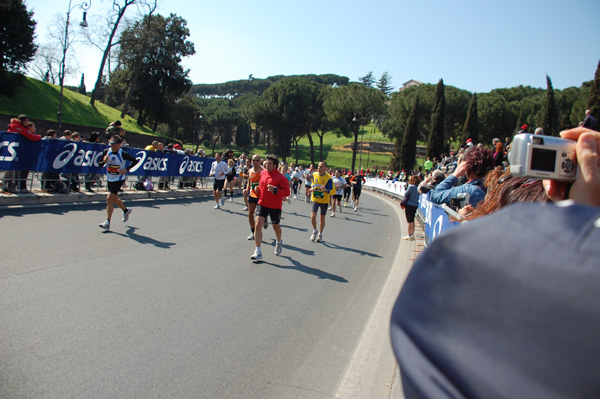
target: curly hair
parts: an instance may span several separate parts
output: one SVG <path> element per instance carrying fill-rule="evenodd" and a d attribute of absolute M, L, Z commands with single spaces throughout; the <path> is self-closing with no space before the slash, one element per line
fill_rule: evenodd
<path fill-rule="evenodd" d="M 467 173 L 469 177 L 479 179 L 485 177 L 487 173 L 495 167 L 495 160 L 492 151 L 481 147 L 474 147 L 467 151 L 464 158 L 466 163 Z"/>
<path fill-rule="evenodd" d="M 504 207 L 514 203 L 547 203 L 551 202 L 544 189 L 541 180 L 524 177 L 514 177 L 507 171 L 494 170 L 487 175 L 485 182 L 487 189 L 487 194 L 485 198 L 475 209 L 472 214 L 465 218 L 468 220 L 474 219 L 494 212 Z"/>

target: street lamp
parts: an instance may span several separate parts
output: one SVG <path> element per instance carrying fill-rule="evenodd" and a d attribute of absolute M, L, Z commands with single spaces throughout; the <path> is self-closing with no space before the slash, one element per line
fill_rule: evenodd
<path fill-rule="evenodd" d="M 354 116 L 352 120 L 354 122 L 358 122 L 359 129 L 362 124 L 364 124 L 364 120 L 367 115 L 372 114 L 370 115 L 375 115 L 375 114 L 372 107 L 368 107 L 364 112 L 364 114 L 361 112 L 357 110 L 354 111 Z M 359 167 L 361 171 L 362 169 L 362 151 L 364 144 L 364 132 L 361 137 L 361 145 L 359 157 Z M 356 115 L 357 113 L 360 115 L 360 119 L 357 119 Z"/>
<path fill-rule="evenodd" d="M 75 8 L 79 8 L 84 10 L 83 15 L 83 21 L 79 22 L 81 27 L 88 27 L 88 24 L 86 20 L 87 12 L 91 5 L 91 0 L 88 2 L 84 2 L 71 6 L 71 0 L 69 0 L 69 4 L 67 14 L 65 29 L 63 49 L 63 55 L 62 60 L 60 66 L 59 76 L 60 86 L 59 105 L 58 116 L 58 132 L 61 133 L 62 115 L 63 95 L 64 85 L 65 69 L 66 55 L 68 48 L 68 36 L 69 30 L 70 14 Z"/>
<path fill-rule="evenodd" d="M 203 115 L 199 114 L 195 115 L 194 116 L 194 135 L 192 144 L 195 145 L 195 152 L 197 153 L 200 143 L 200 135 L 197 130 L 201 130 L 201 124 L 203 117 Z M 198 129 L 196 127 L 196 121 L 198 121 L 199 125 L 199 129 Z M 195 143 L 197 137 L 198 141 L 198 144 Z"/>
<path fill-rule="evenodd" d="M 376 116 L 370 121 L 374 124 L 373 125 L 371 132 L 369 143 L 368 155 L 367 162 L 367 169 L 369 169 L 370 151 L 372 140 L 372 136 L 374 132 L 376 124 L 377 124 Z"/>

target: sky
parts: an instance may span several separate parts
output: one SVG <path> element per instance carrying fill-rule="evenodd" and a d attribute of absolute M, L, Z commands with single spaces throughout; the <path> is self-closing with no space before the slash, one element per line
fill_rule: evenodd
<path fill-rule="evenodd" d="M 554 89 L 565 89 L 593 79 L 600 57 L 600 26 L 596 17 L 600 14 L 600 0 L 507 0 L 497 1 L 475 0 L 304 0 L 300 2 L 276 0 L 227 0 L 159 0 L 159 13 L 165 16 L 174 13 L 186 20 L 196 53 L 182 62 L 193 83 L 218 83 L 249 78 L 266 78 L 274 75 L 337 74 L 355 81 L 371 72 L 377 80 L 387 71 L 395 90 L 411 79 L 435 85 L 442 78 L 445 84 L 478 93 L 520 85 L 546 88 L 546 74 L 551 78 Z M 102 51 L 84 42 L 78 42 L 68 49 L 76 64 L 64 84 L 78 85 L 84 72 L 88 89 L 92 88 L 97 77 Z M 50 42 L 49 27 L 57 26 L 57 17 L 64 17 L 69 7 L 69 0 L 25 0 L 28 10 L 33 9 L 38 43 Z M 103 15 L 107 15 L 113 0 L 92 0 L 87 19 L 92 30 L 103 28 Z M 79 30 L 82 11 L 75 6 L 81 2 L 72 0 L 71 33 Z M 133 7 L 125 16 L 134 18 L 137 12 Z"/>

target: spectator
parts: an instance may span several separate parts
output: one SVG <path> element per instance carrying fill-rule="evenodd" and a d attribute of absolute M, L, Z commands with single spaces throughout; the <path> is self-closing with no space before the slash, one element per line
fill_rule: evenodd
<path fill-rule="evenodd" d="M 543 135 L 544 133 L 543 128 L 539 127 L 537 127 L 534 132 L 535 135 Z"/>
<path fill-rule="evenodd" d="M 72 136 L 72 140 L 79 142 L 82 140 L 81 134 L 78 132 L 74 132 Z"/>
<path fill-rule="evenodd" d="M 157 151 L 157 150 L 159 143 L 159 142 L 155 140 L 151 144 L 146 146 L 145 149 L 147 151 Z"/>
<path fill-rule="evenodd" d="M 576 128 L 560 133 L 563 138 L 577 140 L 576 153 L 581 172 L 567 195 L 570 200 L 559 205 L 515 204 L 460 228 L 452 229 L 435 239 L 415 262 L 403 286 L 392 313 L 390 335 L 400 367 L 406 399 L 485 398 L 596 398 L 600 389 L 598 378 L 600 343 L 596 338 L 600 325 L 600 270 L 597 266 L 600 253 L 600 174 L 599 169 L 600 135 L 584 128 Z M 554 200 L 563 200 L 566 182 L 544 181 L 545 193 Z"/>
<path fill-rule="evenodd" d="M 401 203 L 401 207 L 404 209 L 408 227 L 408 235 L 401 238 L 405 240 L 415 241 L 415 238 L 414 234 L 415 226 L 414 220 L 419 203 L 419 195 L 417 190 L 417 186 L 419 183 L 419 179 L 417 175 L 412 175 L 409 177 L 408 186 L 404 194 L 404 198 Z M 441 171 L 436 170 L 437 173 Z"/>
<path fill-rule="evenodd" d="M 45 136 L 44 135 L 43 139 L 56 139 L 57 137 L 57 133 L 56 131 L 52 129 L 48 129 Z"/>
<path fill-rule="evenodd" d="M 64 140 L 72 140 L 73 132 L 70 131 L 70 130 L 66 130 L 63 132 L 63 136 L 59 139 Z"/>
<path fill-rule="evenodd" d="M 3 187 L 6 192 L 17 193 L 15 192 L 27 193 L 27 179 L 29 175 L 29 170 L 21 170 L 19 171 L 6 171 L 4 175 L 4 180 Z M 17 133 L 32 141 L 41 141 L 41 135 L 34 134 L 36 129 L 34 123 L 29 121 L 28 117 L 20 114 L 18 118 L 12 118 L 7 131 Z"/>
<path fill-rule="evenodd" d="M 580 126 L 583 127 L 590 129 L 594 129 L 595 127 L 596 121 L 594 117 L 592 115 L 590 110 L 586 110 L 585 113 L 585 117 L 583 121 L 581 122 Z"/>
<path fill-rule="evenodd" d="M 470 204 L 474 207 L 484 199 L 486 192 L 483 184 L 483 180 L 489 171 L 494 168 L 495 162 L 491 151 L 480 147 L 473 147 L 464 155 L 464 161 L 459 163 L 455 171 L 440 183 L 430 193 L 430 201 L 436 204 L 450 204 L 451 199 L 458 198 L 458 194 L 465 193 L 469 194 Z M 466 176 L 467 180 L 466 184 L 456 186 L 458 179 L 463 176 Z"/>
<path fill-rule="evenodd" d="M 494 137 L 493 141 L 494 145 L 494 149 L 495 151 L 493 155 L 495 162 L 496 167 L 500 167 L 503 168 L 504 166 L 505 155 L 503 143 L 498 139 Z"/>
<path fill-rule="evenodd" d="M 523 124 L 518 132 L 519 133 L 528 133 L 528 128 L 529 128 L 527 124 Z"/>
<path fill-rule="evenodd" d="M 106 141 L 110 140 L 111 137 L 115 135 L 120 135 L 119 129 L 120 130 L 122 125 L 121 121 L 117 120 L 115 121 L 110 123 L 105 132 L 106 137 Z"/>
<path fill-rule="evenodd" d="M 433 168 L 433 163 L 429 157 L 428 157 L 424 164 L 424 168 L 426 173 L 429 173 Z M 391 174 L 391 171 L 390 172 Z"/>
<path fill-rule="evenodd" d="M 439 170 L 434 170 L 430 176 L 429 176 L 418 185 L 418 193 L 425 194 L 434 189 L 438 184 L 444 180 L 445 176 L 443 172 Z"/>

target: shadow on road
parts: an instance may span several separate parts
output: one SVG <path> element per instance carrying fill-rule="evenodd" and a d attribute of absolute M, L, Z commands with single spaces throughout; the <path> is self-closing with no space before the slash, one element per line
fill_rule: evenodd
<path fill-rule="evenodd" d="M 141 244 L 149 244 L 154 246 L 158 248 L 168 249 L 177 243 L 162 242 L 149 237 L 138 234 L 134 231 L 139 228 L 128 226 L 126 233 L 120 233 L 109 230 L 104 232 L 106 234 L 114 234 L 129 238 Z"/>
<path fill-rule="evenodd" d="M 302 264 L 296 260 L 291 257 L 287 256 L 279 256 L 279 258 L 286 259 L 290 261 L 292 265 L 290 266 L 285 266 L 273 263 L 267 262 L 261 262 L 264 264 L 275 267 L 280 269 L 289 270 L 295 270 L 304 273 L 316 276 L 320 279 L 326 279 L 342 283 L 346 283 L 349 281 L 344 278 L 324 271 L 319 269 L 309 267 Z M 285 248 L 288 249 L 287 245 Z"/>
<path fill-rule="evenodd" d="M 328 248 L 340 250 L 348 251 L 356 253 L 360 255 L 372 257 L 377 258 L 383 258 L 380 255 L 372 253 L 358 249 L 349 247 L 345 247 L 335 244 L 324 241 L 322 245 Z"/>

